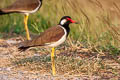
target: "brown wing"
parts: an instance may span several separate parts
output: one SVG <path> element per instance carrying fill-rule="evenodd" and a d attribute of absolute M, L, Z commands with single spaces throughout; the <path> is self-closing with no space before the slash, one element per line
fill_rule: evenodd
<path fill-rule="evenodd" d="M 64 34 L 64 30 L 60 27 L 56 26 L 57 27 L 52 27 L 48 29 L 39 36 L 36 38 L 30 41 L 27 41 L 22 44 L 22 46 L 27 47 L 41 46 L 43 46 L 47 44 L 45 43 L 50 43 L 58 41 Z"/>
<path fill-rule="evenodd" d="M 39 1 L 38 3 L 39 0 L 16 0 L 16 2 L 15 2 L 11 5 L 6 8 L 5 8 L 0 11 L 9 12 L 14 12 L 25 11 L 29 11 L 33 10 L 37 8 L 39 4 Z"/>

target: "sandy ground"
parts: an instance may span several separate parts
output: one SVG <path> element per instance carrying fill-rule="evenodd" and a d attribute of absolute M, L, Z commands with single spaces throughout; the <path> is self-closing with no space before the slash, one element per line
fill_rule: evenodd
<path fill-rule="evenodd" d="M 90 51 L 87 49 L 79 49 L 75 54 L 71 54 L 74 52 L 72 51 L 68 52 L 67 50 L 63 50 L 62 52 L 56 52 L 59 53 L 56 57 L 56 62 L 57 72 L 56 76 L 52 76 L 51 71 L 51 64 L 49 60 L 48 62 L 46 58 L 48 55 L 48 59 L 50 57 L 49 50 L 48 52 L 46 51 L 32 50 L 32 49 L 25 52 L 19 52 L 16 46 L 13 45 L 13 43 L 18 43 L 23 40 L 22 39 L 16 38 L 11 38 L 13 39 L 5 40 L 0 40 L 0 80 L 120 80 L 120 66 L 119 59 L 120 61 L 120 56 L 113 58 L 110 56 L 102 54 L 102 56 L 98 56 L 101 58 L 97 58 L 98 55 L 97 55 L 93 53 L 90 54 Z M 77 65 L 75 66 L 76 68 L 72 68 L 68 66 L 78 63 L 78 61 L 69 65 L 68 65 L 71 61 L 67 59 L 72 59 L 86 61 L 85 64 L 83 63 L 79 66 Z M 98 60 L 101 59 L 100 63 L 104 65 L 104 68 L 100 69 L 102 68 L 98 66 L 98 62 L 95 60 Z M 63 61 L 62 62 L 61 58 L 65 57 L 66 59 Z M 94 66 L 91 65 L 94 65 L 95 68 L 90 68 Z M 96 74 L 97 71 L 100 74 Z M 91 63 L 93 63 L 92 64 L 88 64 Z M 80 68 L 77 68 L 78 66 Z M 88 73 L 85 72 L 89 71 L 88 72 Z M 41 57 L 43 56 L 44 58 Z M 85 69 L 88 68 L 87 70 Z M 83 69 L 84 71 L 81 70 Z M 64 67 L 61 67 L 62 66 Z"/>

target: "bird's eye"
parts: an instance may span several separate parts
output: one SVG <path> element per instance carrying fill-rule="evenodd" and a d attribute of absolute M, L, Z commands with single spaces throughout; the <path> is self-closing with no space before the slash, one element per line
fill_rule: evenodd
<path fill-rule="evenodd" d="M 71 21 L 71 19 L 69 18 L 66 19 L 69 21 Z"/>
<path fill-rule="evenodd" d="M 75 21 L 70 18 L 68 18 L 66 19 L 72 23 L 73 23 L 77 22 Z"/>

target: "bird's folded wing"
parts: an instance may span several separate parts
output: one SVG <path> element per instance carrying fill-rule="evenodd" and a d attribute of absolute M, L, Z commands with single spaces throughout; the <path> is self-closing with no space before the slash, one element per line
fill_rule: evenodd
<path fill-rule="evenodd" d="M 7 12 L 17 12 L 21 11 L 21 12 L 34 10 L 35 9 L 39 6 L 39 4 L 38 0 L 18 0 L 11 5 L 5 8 L 1 9 L 2 11 Z"/>
<path fill-rule="evenodd" d="M 59 40 L 60 38 L 61 40 L 61 38 L 64 34 L 64 29 L 60 27 L 56 26 L 57 27 L 52 27 L 48 29 L 39 36 L 36 38 L 30 41 L 27 41 L 23 43 L 23 46 L 26 47 L 30 47 L 41 46 L 45 46 L 45 45 L 53 43 Z"/>

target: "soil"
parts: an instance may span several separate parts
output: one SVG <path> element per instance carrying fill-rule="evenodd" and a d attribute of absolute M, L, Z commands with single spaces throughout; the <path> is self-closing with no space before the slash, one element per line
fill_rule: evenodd
<path fill-rule="evenodd" d="M 49 59 L 50 57 L 50 52 L 51 51 L 42 49 L 44 50 L 31 49 L 24 52 L 22 52 L 18 51 L 16 44 L 24 40 L 23 39 L 22 37 L 21 37 L 17 37 L 19 38 L 13 38 L 6 40 L 0 40 L 0 80 L 120 80 L 120 56 L 113 56 L 109 55 L 106 53 L 97 54 L 96 52 L 93 52 L 89 49 L 84 48 L 80 47 L 77 47 L 77 50 L 76 50 L 69 48 L 63 49 L 61 48 L 57 50 L 56 53 L 56 64 L 57 72 L 56 76 L 52 76 L 51 71 L 51 63 Z M 83 63 L 80 65 L 77 64 L 80 60 L 83 61 Z M 75 68 L 69 66 L 74 64 L 76 65 Z M 99 66 L 99 64 L 103 64 L 103 68 Z M 63 51 L 59 52 L 60 49 Z M 73 61 L 74 60 L 78 60 L 79 61 Z M 72 61 L 74 62 L 72 64 L 71 60 Z M 94 69 L 93 67 L 94 64 Z M 85 64 L 84 62 L 85 61 Z M 89 69 L 86 69 L 87 68 Z"/>

